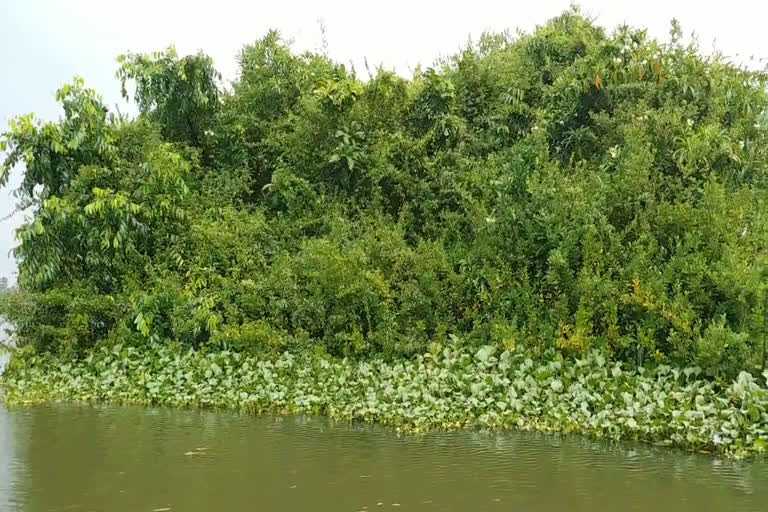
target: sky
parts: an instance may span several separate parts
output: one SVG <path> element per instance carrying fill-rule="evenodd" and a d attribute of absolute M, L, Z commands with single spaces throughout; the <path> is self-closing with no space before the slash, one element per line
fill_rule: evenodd
<path fill-rule="evenodd" d="M 56 89 L 76 75 L 84 77 L 86 85 L 99 91 L 108 105 L 131 111 L 120 99 L 119 84 L 114 77 L 116 56 L 127 51 L 148 52 L 174 45 L 182 55 L 202 50 L 211 56 L 227 81 L 236 78 L 236 55 L 242 46 L 254 41 L 273 28 L 292 41 L 297 51 L 326 49 L 330 57 L 345 63 L 354 63 L 357 70 L 362 72 L 364 57 L 373 66 L 380 64 L 405 76 L 420 63 L 428 67 L 440 56 L 450 55 L 471 38 L 475 40 L 485 31 L 531 30 L 570 7 L 570 0 L 505 1 L 391 0 L 385 2 L 289 0 L 267 2 L 223 0 L 133 0 L 129 2 L 109 0 L 0 0 L 0 132 L 5 131 L 9 119 L 30 112 L 45 120 L 56 120 L 61 113 L 53 97 Z M 597 23 L 609 29 L 621 24 L 647 28 L 650 35 L 667 41 L 672 17 L 679 20 L 686 34 L 695 31 L 703 51 L 717 49 L 739 63 L 750 57 L 768 57 L 768 40 L 765 36 L 768 2 L 757 0 L 704 1 L 698 0 L 583 0 L 577 5 Z M 23 169 L 16 168 L 8 187 L 0 191 L 0 275 L 15 280 L 16 265 L 9 251 L 17 244 L 13 233 L 24 218 L 19 212 L 6 219 L 14 210 L 14 199 L 10 192 L 19 185 Z"/>

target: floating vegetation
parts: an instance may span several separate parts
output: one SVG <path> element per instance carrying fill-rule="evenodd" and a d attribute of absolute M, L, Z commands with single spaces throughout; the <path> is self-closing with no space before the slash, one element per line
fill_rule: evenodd
<path fill-rule="evenodd" d="M 434 346 L 430 353 L 399 361 L 341 359 L 328 356 L 285 353 L 271 360 L 229 351 L 207 353 L 156 345 L 141 349 L 119 346 L 95 350 L 75 361 L 52 355 L 17 352 L 1 381 L 9 406 L 52 401 L 79 401 L 183 407 L 227 408 L 255 413 L 298 413 L 326 415 L 338 421 L 378 422 L 408 433 L 468 428 L 511 429 L 584 434 L 595 438 L 640 440 L 656 444 L 739 457 L 765 452 L 768 442 L 768 389 L 749 373 L 743 372 L 729 386 L 701 379 L 699 368 L 679 369 L 663 365 L 650 369 L 624 370 L 622 363 L 609 363 L 600 353 L 592 352 L 583 358 L 537 361 L 520 354 L 483 347 L 474 353 L 463 348 Z M 198 448 L 189 454 L 204 454 Z"/>

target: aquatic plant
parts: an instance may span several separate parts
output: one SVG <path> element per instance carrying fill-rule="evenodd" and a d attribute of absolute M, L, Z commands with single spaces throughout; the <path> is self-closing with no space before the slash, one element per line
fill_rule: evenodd
<path fill-rule="evenodd" d="M 76 360 L 49 354 L 17 353 L 0 383 L 9 406 L 55 401 L 79 401 L 183 407 L 201 407 L 235 409 L 255 413 L 295 413 L 327 415 L 336 420 L 375 422 L 395 427 L 402 432 L 417 433 L 432 429 L 488 428 L 573 433 L 614 440 L 629 439 L 738 457 L 762 453 L 768 448 L 768 389 L 745 371 L 726 387 L 701 378 L 700 368 L 675 369 L 668 366 L 627 370 L 594 351 L 574 360 L 535 361 L 526 356 L 485 346 L 474 352 L 454 346 L 433 346 L 430 353 L 396 361 L 339 359 L 324 355 L 285 353 L 271 360 L 230 351 L 202 352 L 159 344 L 140 349 L 125 346 L 101 347 Z"/>

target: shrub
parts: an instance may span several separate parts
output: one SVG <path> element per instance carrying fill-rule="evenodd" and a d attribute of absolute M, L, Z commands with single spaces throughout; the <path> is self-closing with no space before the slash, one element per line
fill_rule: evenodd
<path fill-rule="evenodd" d="M 152 56 L 126 55 L 119 76 L 135 82 L 140 115 L 134 121 L 108 115 L 98 96 L 78 82 L 59 91 L 65 117 L 43 125 L 26 116 L 15 122 L 0 143 L 10 151 L 0 176 L 6 181 L 10 166 L 22 161 L 28 165 L 20 196 L 35 216 L 19 230 L 19 280 L 24 304 L 11 313 L 20 341 L 47 350 L 76 350 L 112 339 L 170 340 L 199 348 L 208 344 L 257 351 L 304 345 L 339 355 L 412 355 L 455 334 L 478 346 L 495 344 L 543 354 L 559 351 L 576 358 L 595 348 L 635 365 L 699 365 L 712 377 L 725 378 L 763 367 L 761 304 L 765 301 L 768 251 L 768 100 L 764 74 L 736 67 L 720 56 L 705 57 L 676 34 L 669 44 L 649 39 L 644 31 L 623 26 L 609 33 L 570 10 L 528 35 L 489 35 L 407 80 L 380 69 L 367 81 L 321 54 L 294 54 L 274 31 L 240 53 L 241 72 L 231 91 L 219 89 L 211 60 L 202 55 L 180 58 L 171 51 Z"/>

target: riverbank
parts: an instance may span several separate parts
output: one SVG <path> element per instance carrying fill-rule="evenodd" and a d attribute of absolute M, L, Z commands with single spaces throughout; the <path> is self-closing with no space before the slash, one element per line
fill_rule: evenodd
<path fill-rule="evenodd" d="M 344 360 L 318 355 L 285 354 L 271 361 L 228 351 L 207 354 L 156 346 L 140 349 L 120 346 L 100 349 L 75 362 L 48 355 L 17 353 L 1 381 L 5 401 L 11 406 L 46 402 L 73 401 L 235 409 L 255 413 L 301 413 L 327 415 L 335 420 L 377 422 L 408 432 L 468 428 L 513 429 L 582 434 L 597 438 L 640 440 L 656 444 L 737 457 L 764 453 L 768 445 L 768 389 L 745 372 L 727 388 L 698 378 L 696 369 L 679 370 L 667 366 L 629 371 L 594 352 L 582 360 L 539 362 L 509 352 L 495 353 L 489 346 L 471 354 L 463 349 L 441 348 L 410 360 L 397 362 Z"/>

